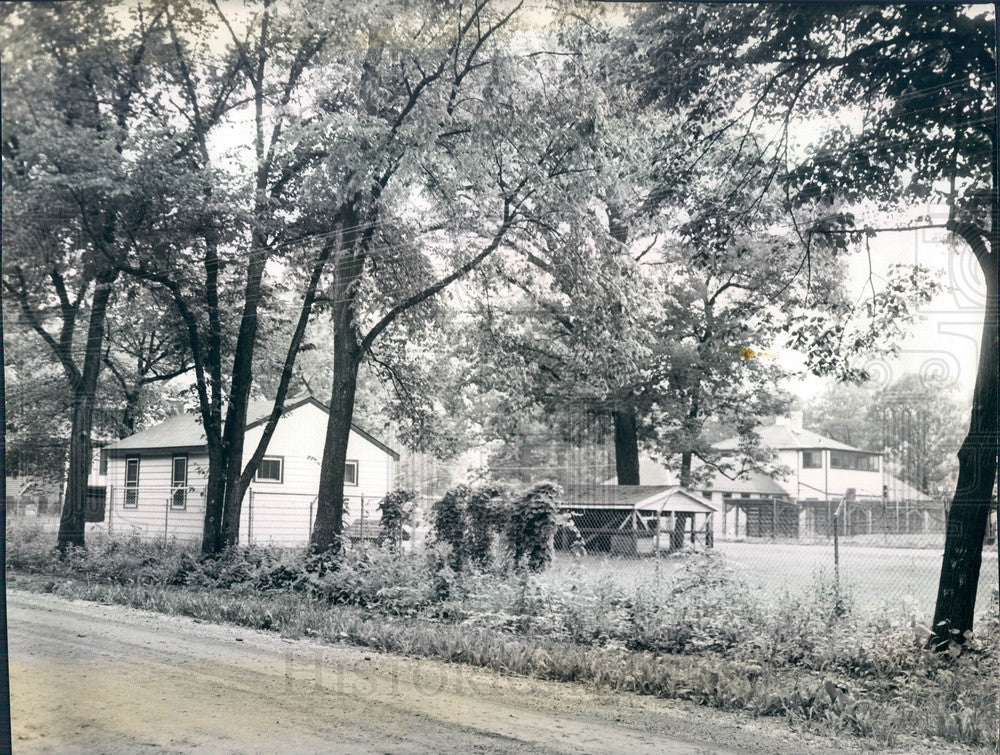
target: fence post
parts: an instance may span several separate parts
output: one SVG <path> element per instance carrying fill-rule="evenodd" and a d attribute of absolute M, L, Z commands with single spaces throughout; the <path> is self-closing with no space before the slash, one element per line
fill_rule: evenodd
<path fill-rule="evenodd" d="M 307 527 L 307 546 L 311 541 L 311 535 L 313 527 L 313 512 L 314 504 L 318 499 L 318 495 L 312 499 L 310 499 L 309 506 L 308 518 Z"/>
<path fill-rule="evenodd" d="M 247 543 L 248 547 L 252 545 L 253 512 L 254 495 L 254 491 L 251 487 L 248 492 L 248 506 L 247 539 Z"/>
<path fill-rule="evenodd" d="M 359 529 L 361 549 L 365 551 L 366 545 L 364 529 L 365 521 L 365 502 L 364 493 L 360 497 L 360 522 Z"/>
<path fill-rule="evenodd" d="M 114 486 L 112 485 L 107 487 L 107 495 L 106 508 L 108 519 L 108 534 L 109 538 L 113 536 L 113 522 L 114 500 Z"/>
<path fill-rule="evenodd" d="M 168 539 L 168 530 L 169 512 L 171 500 L 170 495 L 166 499 L 165 511 L 164 528 L 164 544 L 166 544 Z"/>

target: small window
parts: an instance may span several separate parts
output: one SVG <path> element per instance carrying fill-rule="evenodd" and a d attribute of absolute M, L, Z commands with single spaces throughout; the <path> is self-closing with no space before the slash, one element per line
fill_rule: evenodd
<path fill-rule="evenodd" d="M 344 479 L 345 485 L 356 486 L 358 485 L 358 461 L 347 461 L 345 469 L 345 477 Z"/>
<path fill-rule="evenodd" d="M 802 468 L 822 468 L 822 451 L 802 451 Z"/>
<path fill-rule="evenodd" d="M 282 457 L 266 457 L 262 459 L 256 474 L 256 481 L 273 482 L 282 482 L 283 478 L 283 461 Z"/>
<path fill-rule="evenodd" d="M 99 476 L 106 476 L 108 471 L 108 453 L 106 449 L 101 449 L 99 453 Z"/>
<path fill-rule="evenodd" d="M 182 509 L 186 508 L 186 502 L 188 478 L 188 457 L 185 455 L 175 455 L 172 461 L 171 502 L 171 508 L 178 509 Z"/>
<path fill-rule="evenodd" d="M 140 459 L 137 457 L 128 457 L 125 462 L 125 480 L 124 499 L 123 504 L 124 508 L 138 508 L 138 491 L 139 481 Z"/>

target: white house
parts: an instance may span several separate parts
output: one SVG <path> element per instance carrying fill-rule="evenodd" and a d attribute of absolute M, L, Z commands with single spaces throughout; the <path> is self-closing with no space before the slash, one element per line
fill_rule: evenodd
<path fill-rule="evenodd" d="M 848 489 L 855 489 L 856 501 L 840 514 L 842 531 L 849 534 L 868 534 L 882 532 L 923 532 L 943 519 L 943 507 L 928 496 L 890 473 L 882 453 L 853 447 L 803 428 L 801 411 L 793 411 L 788 417 L 778 418 L 774 423 L 757 429 L 762 445 L 775 451 L 776 464 L 789 470 L 788 475 L 775 475 L 774 480 L 799 508 L 798 528 L 801 534 L 825 534 L 829 532 L 833 515 Z M 731 438 L 713 445 L 719 451 L 737 451 L 740 438 Z"/>
<path fill-rule="evenodd" d="M 762 445 L 775 451 L 775 464 L 788 470 L 787 474 L 768 475 L 758 471 L 745 473 L 734 480 L 718 471 L 695 490 L 711 501 L 718 512 L 712 516 L 712 528 L 718 537 L 794 537 L 831 534 L 833 516 L 848 489 L 855 489 L 855 501 L 840 512 L 839 527 L 842 534 L 917 533 L 943 527 L 944 506 L 891 474 L 881 453 L 859 449 L 803 428 L 801 412 L 797 411 L 757 429 Z M 640 459 L 640 481 L 642 485 L 678 485 L 679 481 L 674 473 L 648 456 L 642 455 Z M 734 437 L 714 444 L 715 450 L 736 452 L 741 439 Z"/>
<path fill-rule="evenodd" d="M 183 412 L 141 432 L 104 446 L 107 462 L 107 514 L 100 526 L 117 534 L 126 533 L 192 542 L 200 541 L 203 529 L 208 462 L 206 438 L 199 415 Z M 328 417 L 327 407 L 310 395 L 289 399 L 242 505 L 240 537 L 243 544 L 304 545 L 308 540 L 314 519 L 320 467 Z M 357 426 L 352 426 L 348 447 L 345 520 L 374 517 L 377 504 L 393 487 L 394 464 L 400 456 L 392 449 Z M 244 448 L 244 465 L 257 446 L 272 407 L 271 401 L 254 401 L 249 405 Z"/>

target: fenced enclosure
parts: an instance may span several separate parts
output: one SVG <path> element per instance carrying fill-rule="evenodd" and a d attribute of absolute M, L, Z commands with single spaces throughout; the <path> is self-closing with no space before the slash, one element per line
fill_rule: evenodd
<path fill-rule="evenodd" d="M 134 537 L 180 543 L 200 543 L 204 527 L 205 505 L 205 489 L 156 487 L 128 488 L 108 486 L 102 518 L 91 525 L 92 531 L 105 533 L 110 537 Z M 317 495 L 309 493 L 275 492 L 250 488 L 244 497 L 240 514 L 240 545 L 297 548 L 308 544 L 315 523 Z M 358 495 L 345 495 L 344 538 L 348 544 L 376 541 L 380 533 L 378 505 L 379 499 Z M 412 536 L 403 539 L 412 541 Z"/>
<path fill-rule="evenodd" d="M 839 516 L 831 517 L 829 530 L 806 537 L 789 535 L 778 528 L 773 537 L 765 515 L 758 520 L 765 523 L 751 535 L 724 532 L 707 517 L 684 516 L 679 513 L 586 508 L 563 505 L 553 539 L 554 559 L 539 580 L 577 585 L 606 583 L 639 591 L 664 580 L 688 564 L 690 553 L 711 551 L 713 568 L 731 569 L 749 585 L 774 595 L 803 591 L 819 581 L 836 578 L 859 610 L 908 607 L 928 611 L 935 600 L 945 536 L 943 528 L 911 532 L 904 528 L 887 527 L 873 533 L 846 525 Z M 201 542 L 204 513 L 203 489 L 144 488 L 140 491 L 109 487 L 99 508 L 103 518 L 88 525 L 88 531 L 114 539 L 135 537 L 195 547 Z M 316 496 L 253 490 L 248 491 L 241 510 L 240 545 L 299 549 L 307 544 L 315 521 Z M 348 495 L 344 518 L 344 544 L 349 548 L 377 548 L 381 537 L 379 499 Z M 995 511 L 991 517 L 981 567 L 977 604 L 981 610 L 996 609 L 998 567 Z M 438 496 L 427 494 L 415 498 L 413 520 L 402 529 L 402 548 L 417 551 L 433 543 L 430 510 Z M 58 501 L 10 500 L 8 510 L 12 523 L 33 521 L 53 534 L 58 525 Z"/>

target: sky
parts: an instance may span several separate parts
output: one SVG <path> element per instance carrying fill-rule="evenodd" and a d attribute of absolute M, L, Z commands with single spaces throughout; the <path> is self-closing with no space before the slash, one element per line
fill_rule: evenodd
<path fill-rule="evenodd" d="M 930 380 L 957 381 L 957 390 L 964 400 L 970 395 L 974 384 L 985 301 L 985 287 L 981 272 L 972 254 L 961 242 L 949 243 L 947 234 L 939 230 L 881 233 L 871 240 L 872 273 L 877 285 L 892 264 L 920 264 L 936 272 L 943 289 L 929 304 L 920 310 L 922 317 L 910 330 L 910 335 L 901 344 L 898 356 L 872 360 L 869 370 L 874 386 L 881 387 L 890 384 L 906 373 L 916 373 Z M 852 254 L 848 262 L 849 276 L 847 287 L 859 299 L 871 293 L 868 284 L 869 266 L 867 254 L 863 249 Z M 820 392 L 833 381 L 810 377 L 786 383 L 786 388 L 805 401 Z M 799 365 L 801 360 L 794 353 L 777 357 L 791 367 Z M 943 222 L 944 218 L 936 219 L 934 211 L 927 211 L 936 222 Z"/>

